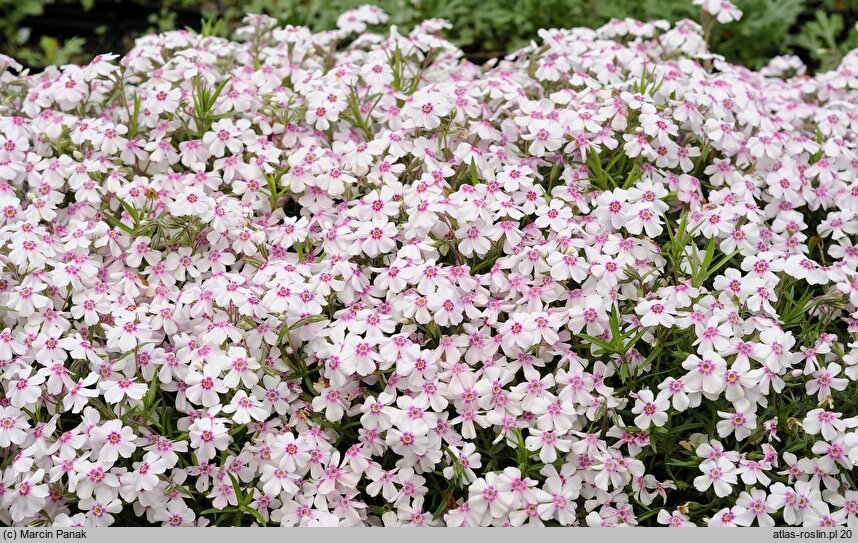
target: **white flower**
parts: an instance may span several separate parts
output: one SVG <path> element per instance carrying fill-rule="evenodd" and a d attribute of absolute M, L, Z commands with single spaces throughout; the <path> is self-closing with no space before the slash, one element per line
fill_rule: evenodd
<path fill-rule="evenodd" d="M 10 444 L 21 445 L 27 437 L 26 431 L 30 427 L 26 419 L 20 409 L 11 406 L 0 407 L 0 447 L 8 448 Z"/>
<path fill-rule="evenodd" d="M 48 484 L 42 484 L 45 473 L 41 468 L 23 478 L 9 490 L 8 501 L 12 521 L 18 523 L 35 514 L 45 506 L 49 493 Z"/>
<path fill-rule="evenodd" d="M 655 398 L 650 390 L 643 390 L 638 392 L 635 405 L 631 411 L 638 416 L 634 419 L 635 426 L 642 429 L 647 429 L 651 424 L 658 427 L 664 426 L 668 419 L 667 410 L 670 404 L 666 398 L 660 396 Z"/>
<path fill-rule="evenodd" d="M 722 458 L 717 460 L 707 460 L 700 464 L 699 469 L 704 474 L 694 478 L 694 486 L 698 491 L 703 492 L 712 487 L 717 497 L 724 497 L 728 495 L 732 492 L 732 485 L 736 484 L 737 480 L 734 465 L 725 459 Z"/>
<path fill-rule="evenodd" d="M 241 390 L 234 395 L 229 404 L 223 407 L 223 412 L 232 414 L 232 420 L 240 424 L 246 424 L 253 420 L 264 420 L 268 414 L 267 410 L 263 408 L 257 400 L 248 396 L 245 391 Z"/>
<path fill-rule="evenodd" d="M 134 441 L 136 437 L 133 430 L 129 427 L 123 425 L 121 421 L 116 419 L 107 421 L 103 424 L 95 428 L 90 432 L 91 440 L 95 450 L 98 450 L 98 461 L 110 464 L 116 461 L 119 457 L 128 458 L 137 448 Z"/>

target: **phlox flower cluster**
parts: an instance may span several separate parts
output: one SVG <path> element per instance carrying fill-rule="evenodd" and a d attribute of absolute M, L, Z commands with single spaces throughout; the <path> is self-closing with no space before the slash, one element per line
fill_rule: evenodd
<path fill-rule="evenodd" d="M 433 19 L 401 34 L 380 9 L 367 6 L 343 14 L 335 31 L 316 33 L 250 14 L 232 40 L 184 31 L 144 36 L 126 56 L 103 54 L 85 66 L 66 65 L 31 74 L 7 56 L 0 59 L 0 522 L 5 525 L 562 526 L 858 526 L 858 220 L 858 51 L 850 52 L 835 70 L 810 76 L 796 58 L 778 58 L 758 73 L 710 54 L 697 22 L 616 20 L 599 29 L 542 30 L 531 46 L 478 67 L 439 35 L 449 23 Z M 710 21 L 730 22 L 742 16 L 730 2 L 698 1 Z"/>

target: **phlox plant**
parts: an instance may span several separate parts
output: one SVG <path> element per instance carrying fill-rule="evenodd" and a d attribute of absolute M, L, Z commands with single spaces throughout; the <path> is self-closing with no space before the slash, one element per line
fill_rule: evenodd
<path fill-rule="evenodd" d="M 386 23 L 386 13 L 369 6 L 343 13 L 338 30 L 315 33 L 250 14 L 232 40 L 180 30 L 139 38 L 131 52 L 32 73 L 0 56 L 0 522 L 6 525 L 103 526 L 361 526 L 858 526 L 858 340 L 858 106 L 858 50 L 847 54 L 836 69 L 809 76 L 795 57 L 775 58 L 759 72 L 730 64 L 706 49 L 707 32 L 742 15 L 730 2 L 702 0 L 704 23 L 616 20 L 600 28 L 545 29 L 530 46 L 479 67 L 437 34 L 450 23 L 430 19 L 405 35 L 392 26 L 383 36 L 365 30 Z"/>

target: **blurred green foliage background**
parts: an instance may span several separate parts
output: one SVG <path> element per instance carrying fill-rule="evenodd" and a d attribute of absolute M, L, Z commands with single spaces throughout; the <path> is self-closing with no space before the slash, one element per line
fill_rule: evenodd
<path fill-rule="evenodd" d="M 225 35 L 247 12 L 266 13 L 286 24 L 306 25 L 315 30 L 334 28 L 337 17 L 345 10 L 370 2 L 381 7 L 390 15 L 390 22 L 406 29 L 424 19 L 438 17 L 449 20 L 454 26 L 446 36 L 466 51 L 472 60 L 479 61 L 514 50 L 535 38 L 537 29 L 579 26 L 597 27 L 613 18 L 662 19 L 673 21 L 684 18 L 700 20 L 700 8 L 691 5 L 691 0 L 50 0 L 0 0 L 0 52 L 15 57 L 31 67 L 82 61 L 99 52 L 123 52 L 131 46 L 134 38 L 145 33 L 186 27 L 199 28 L 202 19 L 222 19 Z M 732 0 L 745 14 L 740 22 L 716 27 L 712 37 L 712 49 L 732 61 L 756 68 L 778 54 L 798 54 L 813 69 L 833 68 L 845 52 L 858 46 L 858 0 Z"/>

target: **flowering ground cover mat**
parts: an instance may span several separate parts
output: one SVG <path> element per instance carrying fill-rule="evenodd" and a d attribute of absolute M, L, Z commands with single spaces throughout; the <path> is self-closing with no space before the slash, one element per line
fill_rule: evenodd
<path fill-rule="evenodd" d="M 602 28 L 543 29 L 528 48 L 478 66 L 437 34 L 448 22 L 430 19 L 410 32 L 365 33 L 387 17 L 375 7 L 345 12 L 337 30 L 315 33 L 252 14 L 231 40 L 186 30 L 146 35 L 126 55 L 102 54 L 85 66 L 65 65 L 30 74 L 9 57 L 0 57 L 0 460 L 0 523 L 19 526 L 198 525 L 371 526 L 856 526 L 858 442 L 858 220 L 858 51 L 849 52 L 836 69 L 810 75 L 795 57 L 777 57 L 758 72 L 730 64 L 707 50 L 705 29 L 693 22 L 615 20 Z M 708 25 L 742 17 L 732 3 L 704 1 Z"/>

